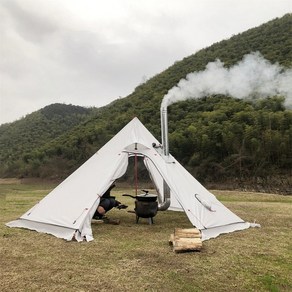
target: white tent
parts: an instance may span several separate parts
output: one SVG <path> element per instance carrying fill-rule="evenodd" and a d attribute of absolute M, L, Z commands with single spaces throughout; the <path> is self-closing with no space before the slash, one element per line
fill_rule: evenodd
<path fill-rule="evenodd" d="M 205 188 L 176 160 L 170 155 L 168 159 L 163 156 L 159 148 L 153 147 L 153 143 L 160 144 L 157 140 L 136 117 L 135 118 L 118 133 L 96 153 L 38 203 L 19 218 L 6 224 L 10 227 L 20 227 L 51 234 L 57 237 L 69 240 L 75 239 L 79 241 L 86 240 L 93 240 L 91 225 L 92 218 L 102 196 L 112 183 L 126 172 L 129 156 L 138 155 L 144 157 L 144 161 L 159 194 L 163 198 L 163 180 L 170 187 L 171 200 L 170 210 L 184 210 L 193 226 L 201 230 L 203 240 L 215 237 L 222 233 L 227 233 L 248 228 L 252 225 L 244 221 L 228 209 L 221 203 Z"/>

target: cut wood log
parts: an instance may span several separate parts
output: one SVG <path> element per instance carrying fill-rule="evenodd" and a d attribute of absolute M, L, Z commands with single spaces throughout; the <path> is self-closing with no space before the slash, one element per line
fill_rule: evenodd
<path fill-rule="evenodd" d="M 196 228 L 187 229 L 175 228 L 174 234 L 177 236 L 182 237 L 196 237 L 201 238 L 201 232 Z"/>
<path fill-rule="evenodd" d="M 179 228 L 175 228 L 175 233 L 182 232 L 180 233 L 187 234 L 199 234 L 201 233 L 200 230 L 199 230 L 196 228 L 191 228 L 185 229 Z"/>
<path fill-rule="evenodd" d="M 173 249 L 174 252 L 193 251 L 197 251 L 201 250 L 202 246 L 201 234 L 199 230 L 195 228 L 183 229 L 179 228 L 175 228 L 174 233 L 170 235 L 169 244 L 172 245 Z"/>
<path fill-rule="evenodd" d="M 169 240 L 169 245 L 173 245 L 174 239 L 174 234 L 171 234 Z"/>
<path fill-rule="evenodd" d="M 193 251 L 200 251 L 202 247 L 202 242 L 200 238 L 180 238 L 176 239 L 175 237 L 173 244 L 173 250 L 174 252 Z"/>
<path fill-rule="evenodd" d="M 202 242 L 200 238 L 179 238 L 175 237 L 174 240 L 174 246 L 179 246 L 190 245 L 188 246 L 195 245 L 203 243 Z"/>

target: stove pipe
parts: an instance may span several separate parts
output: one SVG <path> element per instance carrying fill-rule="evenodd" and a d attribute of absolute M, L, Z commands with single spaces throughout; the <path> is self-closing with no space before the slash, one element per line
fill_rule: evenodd
<path fill-rule="evenodd" d="M 161 107 L 161 135 L 163 150 L 163 155 L 165 156 L 169 156 L 169 150 L 168 133 L 168 122 L 167 107 Z"/>
<path fill-rule="evenodd" d="M 168 124 L 167 107 L 161 107 L 161 134 L 163 154 L 166 159 L 168 159 L 169 155 L 169 151 L 168 132 Z M 159 211 L 163 211 L 168 209 L 170 205 L 171 201 L 170 200 L 170 189 L 168 185 L 164 179 L 163 182 L 163 190 L 164 198 L 163 202 L 159 203 L 158 208 Z"/>

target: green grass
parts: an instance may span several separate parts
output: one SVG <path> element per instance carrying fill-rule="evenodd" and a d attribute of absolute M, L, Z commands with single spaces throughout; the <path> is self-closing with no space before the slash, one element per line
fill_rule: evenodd
<path fill-rule="evenodd" d="M 0 184 L 0 272 L 1 276 L 0 291 L 292 291 L 292 248 L 291 244 L 292 232 L 292 197 L 271 194 L 212 191 L 225 205 L 245 220 L 251 222 L 255 221 L 261 224 L 262 228 L 254 228 L 221 236 L 203 243 L 203 251 L 176 254 L 172 252 L 167 240 L 175 227 L 186 228 L 192 227 L 184 213 L 167 211 L 158 213 L 154 219 L 155 225 L 148 225 L 146 219 L 135 225 L 135 214 L 128 213 L 127 210 L 111 210 L 108 215 L 112 218 L 120 218 L 120 225 L 114 225 L 93 223 L 92 227 L 95 240 L 88 243 L 67 242 L 52 236 L 23 229 L 5 227 L 5 223 L 20 216 L 50 191 L 54 185 L 38 184 Z M 134 199 L 120 196 L 126 192 L 134 194 L 132 190 L 119 189 L 114 193 L 122 202 L 128 204 L 131 211 L 134 206 Z"/>

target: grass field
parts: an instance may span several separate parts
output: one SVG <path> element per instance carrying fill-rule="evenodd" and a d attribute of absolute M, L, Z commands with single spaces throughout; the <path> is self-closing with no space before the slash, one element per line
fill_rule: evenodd
<path fill-rule="evenodd" d="M 112 210 L 108 215 L 112 218 L 120 218 L 120 225 L 92 223 L 94 241 L 87 243 L 67 242 L 49 235 L 23 229 L 5 227 L 5 223 L 22 215 L 54 187 L 49 184 L 18 184 L 13 182 L 0 185 L 0 272 L 1 276 L 0 291 L 292 291 L 292 197 L 272 194 L 212 191 L 225 205 L 242 218 L 247 221 L 260 223 L 262 227 L 232 233 L 204 242 L 202 252 L 173 253 L 167 241 L 174 228 L 187 228 L 192 227 L 184 213 L 167 211 L 158 213 L 154 219 L 155 225 L 148 225 L 145 218 L 139 224 L 135 224 L 135 214 L 128 213 L 127 210 Z M 119 189 L 114 194 L 132 210 L 134 205 L 134 199 L 120 196 L 123 192 L 134 193 L 129 190 Z"/>

